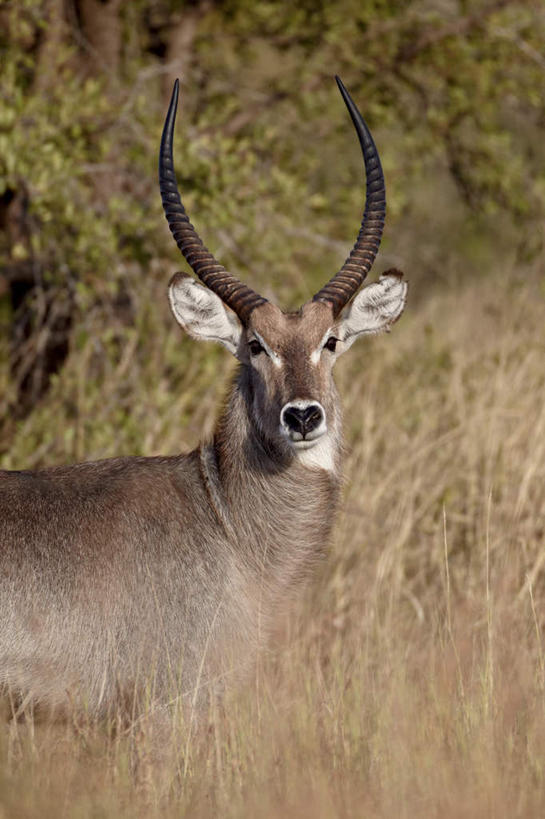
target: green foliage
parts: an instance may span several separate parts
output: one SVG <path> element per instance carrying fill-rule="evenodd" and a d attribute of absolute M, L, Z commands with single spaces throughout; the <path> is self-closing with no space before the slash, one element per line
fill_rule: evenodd
<path fill-rule="evenodd" d="M 532 3 L 479 0 L 461 7 L 455 3 L 334 0 L 300 3 L 236 0 L 218 3 L 147 0 L 120 4 L 109 33 L 116 44 L 115 54 L 100 51 L 105 36 L 94 37 L 83 0 L 74 3 L 79 15 L 64 17 L 64 6 L 49 0 L 25 0 L 2 9 L 2 94 L 0 98 L 0 263 L 7 272 L 7 286 L 0 287 L 0 382 L 6 426 L 0 434 L 0 451 L 12 442 L 11 413 L 21 405 L 20 415 L 44 395 L 51 375 L 58 371 L 61 385 L 68 376 L 71 354 L 77 359 L 90 343 L 107 348 L 108 333 L 118 334 L 113 356 L 122 357 L 125 335 L 136 325 L 143 349 L 156 343 L 141 312 L 152 289 L 161 303 L 167 279 L 181 261 L 162 218 L 156 180 L 157 147 L 172 77 L 182 73 L 182 102 L 176 137 L 176 168 L 185 204 L 204 239 L 222 262 L 286 308 L 307 299 L 341 264 L 355 237 L 363 202 L 363 173 L 359 150 L 331 75 L 340 73 L 376 135 L 386 173 L 389 208 L 382 267 L 392 264 L 405 268 L 413 283 L 490 270 L 507 255 L 529 262 L 541 249 L 540 226 L 545 212 L 545 147 L 542 139 L 544 62 L 540 51 L 545 22 Z M 60 332 L 66 337 L 67 352 L 50 363 L 45 355 Z M 99 394 L 104 369 L 95 358 L 88 389 Z M 40 365 L 46 374 L 32 394 L 28 392 L 29 374 Z M 22 301 L 13 295 L 20 282 L 26 291 Z"/>

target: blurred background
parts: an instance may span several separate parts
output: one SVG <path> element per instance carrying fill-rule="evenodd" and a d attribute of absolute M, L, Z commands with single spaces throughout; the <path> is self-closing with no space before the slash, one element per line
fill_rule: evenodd
<path fill-rule="evenodd" d="M 404 270 L 412 283 L 411 306 L 437 288 L 456 286 L 470 277 L 517 275 L 520 264 L 529 264 L 542 253 L 545 200 L 545 13 L 541 2 L 506 0 L 426 0 L 403 2 L 328 0 L 294 3 L 265 0 L 130 0 L 4 0 L 0 9 L 2 72 L 0 103 L 0 458 L 6 466 L 35 466 L 46 461 L 165 449 L 164 430 L 155 415 L 162 410 L 163 392 L 199 391 L 198 379 L 179 380 L 201 353 L 215 370 L 218 351 L 199 351 L 182 341 L 166 309 L 165 288 L 172 271 L 185 266 L 168 232 L 159 201 L 156 168 L 160 132 L 174 78 L 181 77 L 182 91 L 174 157 L 185 204 L 205 242 L 222 263 L 284 307 L 295 307 L 337 271 L 356 237 L 364 198 L 364 177 L 359 146 L 332 76 L 339 73 L 363 112 L 380 149 L 387 181 L 388 217 L 377 272 L 394 265 Z M 63 426 L 57 430 L 49 422 L 50 412 Z M 104 429 L 105 411 L 116 433 Z"/>

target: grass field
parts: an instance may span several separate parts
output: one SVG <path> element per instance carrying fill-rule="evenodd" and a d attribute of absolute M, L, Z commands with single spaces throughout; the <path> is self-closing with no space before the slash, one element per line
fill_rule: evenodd
<path fill-rule="evenodd" d="M 104 816 L 279 817 L 543 817 L 545 810 L 545 291 L 537 263 L 535 269 L 507 270 L 427 294 L 413 286 L 406 314 L 390 335 L 358 343 L 338 366 L 338 382 L 344 403 L 347 450 L 344 499 L 329 558 L 300 607 L 282 628 L 277 642 L 259 658 L 254 678 L 197 724 L 177 726 L 177 758 L 159 767 L 152 758 L 153 740 L 137 727 L 127 733 L 77 719 L 63 726 L 12 724 L 0 734 L 0 817 L 100 817 Z M 11 444 L 1 466 L 20 467 L 133 452 L 175 452 L 194 445 L 202 430 L 211 431 L 228 356 L 181 339 L 168 318 L 158 277 L 145 286 L 132 327 L 115 327 L 98 344 L 89 315 L 62 374 L 36 412 L 5 432 Z M 57 432 L 51 435 L 51 417 L 57 418 Z M 161 304 L 157 317 L 148 305 Z"/>

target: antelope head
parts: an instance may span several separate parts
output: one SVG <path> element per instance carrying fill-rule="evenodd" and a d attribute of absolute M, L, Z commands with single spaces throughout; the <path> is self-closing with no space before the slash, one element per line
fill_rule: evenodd
<path fill-rule="evenodd" d="M 159 165 L 159 179 L 163 205 L 170 229 L 184 257 L 205 286 L 183 273 L 176 273 L 169 284 L 169 299 L 176 321 L 194 338 L 220 342 L 242 363 L 248 386 L 247 394 L 252 423 L 269 444 L 287 454 L 299 454 L 308 460 L 311 452 L 322 452 L 315 463 L 324 462 L 330 432 L 338 427 L 338 401 L 332 378 L 332 368 L 336 360 L 359 336 L 387 330 L 402 315 L 408 286 L 398 270 L 389 270 L 376 282 L 360 290 L 377 254 L 385 220 L 385 184 L 378 153 L 366 124 L 340 79 L 336 79 L 361 144 L 366 172 L 366 203 L 360 231 L 356 243 L 340 270 L 314 297 L 295 312 L 285 312 L 246 286 L 217 262 L 199 238 L 184 209 L 176 183 L 172 154 L 173 133 L 178 99 L 178 80 L 175 85 L 162 136 Z"/>

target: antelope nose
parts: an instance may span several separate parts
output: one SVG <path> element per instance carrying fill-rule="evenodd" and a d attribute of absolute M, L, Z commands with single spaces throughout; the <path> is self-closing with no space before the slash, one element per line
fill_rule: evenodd
<path fill-rule="evenodd" d="M 292 433 L 299 433 L 303 439 L 310 433 L 317 429 L 324 421 L 324 413 L 323 409 L 319 404 L 315 403 L 304 404 L 300 402 L 285 405 L 282 411 L 281 419 L 284 426 Z"/>

